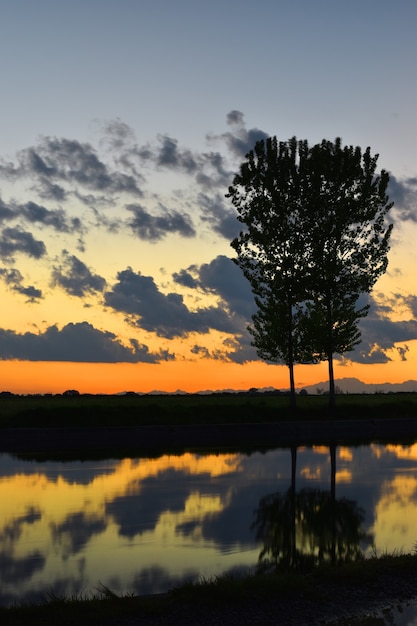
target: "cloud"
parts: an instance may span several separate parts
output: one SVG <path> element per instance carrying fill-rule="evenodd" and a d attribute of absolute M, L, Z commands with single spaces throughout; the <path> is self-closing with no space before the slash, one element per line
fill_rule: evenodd
<path fill-rule="evenodd" d="M 177 233 L 185 237 L 194 237 L 196 233 L 192 224 L 188 216 L 177 211 L 172 211 L 162 208 L 162 214 L 155 216 L 150 213 L 142 206 L 138 204 L 130 204 L 125 207 L 133 214 L 133 218 L 127 222 L 134 233 L 141 239 L 153 242 L 157 242 L 169 233 Z"/>
<path fill-rule="evenodd" d="M 224 339 L 222 357 L 240 363 L 258 359 L 255 348 L 251 344 L 252 338 L 246 327 L 251 324 L 251 319 L 256 307 L 249 283 L 239 268 L 227 256 L 219 255 L 209 263 L 200 265 L 192 265 L 173 274 L 173 278 L 176 283 L 189 289 L 198 290 L 217 295 L 221 300 L 220 307 L 228 311 L 234 330 L 230 337 Z M 364 293 L 357 304 L 361 307 L 370 302 L 371 307 L 367 317 L 360 320 L 359 325 L 362 335 L 361 343 L 352 351 L 342 356 L 334 355 L 338 360 L 362 363 L 383 363 L 391 360 L 390 352 L 395 349 L 403 360 L 407 359 L 408 347 L 395 345 L 417 339 L 417 297 L 396 294 L 377 303 L 373 298 Z M 196 344 L 192 353 L 218 358 L 218 352 L 214 353 L 204 346 Z M 414 318 L 407 321 L 392 321 L 389 316 L 400 309 Z"/>
<path fill-rule="evenodd" d="M 129 267 L 117 274 L 118 281 L 111 290 L 105 293 L 105 304 L 117 311 L 125 313 L 131 316 L 131 322 L 147 331 L 154 332 L 159 336 L 171 339 L 175 337 L 184 337 L 192 333 L 208 333 L 210 329 L 221 331 L 227 333 L 234 333 L 237 329 L 236 321 L 223 306 L 212 306 L 191 311 L 186 306 L 182 295 L 172 292 L 165 294 L 160 291 L 151 276 L 144 276 L 140 272 L 136 273 Z"/>
<path fill-rule="evenodd" d="M 197 201 L 202 212 L 202 221 L 208 224 L 213 231 L 219 234 L 226 239 L 230 241 L 238 235 L 240 227 L 235 210 L 227 207 L 224 197 L 218 193 L 213 195 L 209 195 L 201 192 L 198 196 Z"/>
<path fill-rule="evenodd" d="M 34 179 L 42 196 L 61 200 L 65 199 L 67 194 L 62 184 L 69 184 L 72 192 L 77 186 L 93 192 L 118 193 L 126 193 L 141 197 L 142 193 L 135 178 L 122 172 L 111 170 L 104 162 L 100 160 L 94 148 L 89 144 L 63 138 L 44 137 L 37 146 L 22 150 L 18 155 L 18 164 L 4 163 L 0 166 L 0 175 L 12 179 L 27 177 Z"/>
<path fill-rule="evenodd" d="M 197 168 L 197 164 L 190 150 L 182 150 L 178 149 L 178 141 L 166 135 L 161 135 L 158 137 L 159 143 L 159 148 L 156 161 L 158 166 L 163 167 L 168 167 L 182 170 L 188 173 L 194 173 Z"/>
<path fill-rule="evenodd" d="M 52 285 L 60 287 L 72 296 L 83 297 L 87 295 L 103 291 L 107 283 L 104 278 L 92 272 L 80 259 L 64 250 L 63 253 L 63 261 L 60 265 L 53 268 L 52 275 Z"/>
<path fill-rule="evenodd" d="M 394 175 L 390 174 L 390 178 L 388 188 L 388 193 L 390 200 L 394 202 L 395 213 L 400 221 L 408 221 L 417 222 L 417 178 L 398 179 Z"/>
<path fill-rule="evenodd" d="M 19 203 L 13 200 L 8 206 L 0 198 L 0 221 L 9 221 L 17 220 L 30 224 L 36 224 L 52 228 L 58 232 L 66 233 L 83 232 L 81 221 L 78 217 L 68 218 L 63 209 L 49 209 L 44 206 L 32 201 L 24 203 Z"/>
<path fill-rule="evenodd" d="M 182 147 L 177 139 L 167 134 L 159 134 L 154 141 L 141 146 L 137 144 L 135 136 L 131 128 L 119 120 L 114 120 L 104 125 L 102 145 L 107 146 L 116 162 L 136 177 L 141 176 L 144 168 L 151 168 L 159 172 L 164 171 L 173 172 L 188 176 L 199 186 L 207 189 L 220 188 L 226 188 L 233 176 L 233 172 L 228 165 L 224 155 L 217 151 L 193 151 L 186 147 Z"/>
<path fill-rule="evenodd" d="M 28 286 L 26 287 L 22 285 L 23 277 L 19 270 L 15 268 L 8 269 L 0 268 L 0 276 L 9 287 L 14 291 L 18 293 L 27 297 L 29 302 L 34 302 L 37 300 L 42 298 L 42 291 L 38 289 L 33 286 Z"/>
<path fill-rule="evenodd" d="M 39 223 L 45 226 L 49 226 L 60 232 L 69 233 L 82 230 L 81 222 L 79 218 L 72 218 L 68 220 L 63 210 L 50 210 L 34 202 L 30 201 L 20 206 L 17 212 L 25 218 L 29 223 Z"/>
<path fill-rule="evenodd" d="M 249 282 L 244 276 L 240 269 L 230 258 L 223 255 L 219 255 L 209 263 L 203 264 L 199 266 L 193 265 L 187 269 L 173 274 L 173 278 L 176 283 L 192 288 L 198 288 L 206 292 L 218 295 L 222 300 L 225 306 L 231 313 L 239 315 L 249 321 L 256 310 L 254 299 Z"/>
<path fill-rule="evenodd" d="M 57 326 L 50 326 L 45 332 L 37 334 L 28 332 L 23 334 L 19 334 L 11 330 L 0 329 L 0 356 L 4 360 L 53 361 L 92 362 L 97 363 L 103 362 L 108 363 L 126 362 L 133 363 L 142 362 L 153 363 L 173 358 L 173 355 L 166 352 L 150 353 L 148 347 L 139 343 L 134 339 L 130 340 L 129 346 L 124 346 L 113 333 L 96 329 L 90 324 L 86 322 L 66 324 L 60 331 Z"/>
<path fill-rule="evenodd" d="M 216 359 L 226 359 L 238 363 L 243 363 L 249 361 L 258 360 L 256 350 L 251 344 L 252 338 L 247 329 L 256 308 L 252 292 L 249 283 L 241 271 L 231 259 L 223 255 L 219 255 L 209 263 L 198 266 L 194 264 L 187 269 L 173 274 L 173 278 L 176 283 L 191 289 L 198 289 L 219 296 L 221 303 L 220 307 L 229 313 L 229 321 L 233 328 L 232 336 L 225 339 L 223 343 L 223 350 L 209 351 L 207 347 L 196 344 L 192 351 L 195 355 L 206 356 Z"/>
<path fill-rule="evenodd" d="M 231 110 L 227 116 L 227 124 L 231 127 L 231 131 L 218 136 L 213 135 L 209 137 L 212 139 L 221 139 L 226 142 L 228 148 L 234 156 L 243 159 L 249 151 L 253 149 L 257 141 L 267 139 L 269 135 L 258 128 L 246 129 L 243 113 L 237 110 Z"/>
<path fill-rule="evenodd" d="M 14 211 L 5 203 L 4 202 L 0 196 L 0 221 L 3 221 L 15 219 L 16 215 Z"/>
<path fill-rule="evenodd" d="M 395 310 L 394 300 L 391 298 L 379 303 L 370 295 L 369 299 L 370 307 L 367 317 L 360 320 L 359 325 L 361 332 L 361 343 L 352 351 L 347 353 L 342 357 L 336 357 L 345 360 L 364 364 L 385 363 L 392 360 L 390 352 L 395 349 L 403 361 L 407 359 L 408 346 L 397 346 L 396 344 L 417 340 L 417 322 L 414 318 L 407 321 L 392 321 L 388 315 Z M 397 300 L 398 305 L 401 306 L 403 298 L 401 295 Z M 411 299 L 409 303 L 412 307 L 416 303 Z M 365 302 L 366 296 L 361 298 Z"/>
<path fill-rule="evenodd" d="M 35 239 L 31 233 L 23 230 L 19 227 L 14 228 L 6 228 L 2 231 L 0 241 L 0 257 L 7 261 L 11 261 L 15 258 L 12 256 L 16 253 L 22 253 L 34 258 L 38 259 L 46 254 L 46 248 L 43 242 Z"/>

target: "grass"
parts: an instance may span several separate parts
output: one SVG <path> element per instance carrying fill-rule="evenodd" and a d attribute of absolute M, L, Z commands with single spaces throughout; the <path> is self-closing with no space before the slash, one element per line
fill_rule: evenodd
<path fill-rule="evenodd" d="M 417 417 L 417 394 L 403 393 L 399 394 L 347 395 L 338 396 L 336 409 L 329 413 L 327 396 L 299 396 L 297 400 L 298 406 L 295 414 L 290 411 L 288 396 L 282 395 L 227 395 L 215 394 L 207 396 L 191 395 L 179 396 L 96 396 L 82 395 L 73 397 L 57 396 L 22 396 L 0 397 L 0 427 L 85 427 L 137 426 L 151 424 L 183 424 L 264 422 L 291 419 L 307 420 L 320 419 L 348 418 Z"/>
<path fill-rule="evenodd" d="M 340 593 L 341 603 L 345 601 L 352 589 L 360 589 L 365 595 L 386 590 L 386 602 L 389 603 L 389 593 L 395 585 L 400 586 L 405 582 L 415 581 L 417 574 L 417 554 L 410 555 L 387 554 L 354 563 L 335 566 L 324 565 L 306 574 L 273 572 L 269 573 L 255 572 L 249 575 L 227 574 L 180 586 L 161 596 L 140 597 L 131 595 L 118 596 L 102 584 L 91 593 L 83 593 L 67 598 L 49 594 L 38 604 L 13 606 L 8 608 L 0 608 L 0 623 L 4 626 L 17 626 L 55 623 L 64 626 L 83 623 L 95 624 L 116 622 L 123 619 L 150 619 L 154 617 L 161 620 L 171 615 L 178 606 L 192 612 L 198 611 L 202 613 L 215 607 L 226 614 L 229 609 L 247 602 L 256 602 L 260 608 L 272 601 L 275 608 L 282 602 L 296 608 L 298 603 L 310 602 L 321 608 Z M 333 626 L 382 624 L 377 616 L 369 616 L 337 620 L 332 622 Z"/>

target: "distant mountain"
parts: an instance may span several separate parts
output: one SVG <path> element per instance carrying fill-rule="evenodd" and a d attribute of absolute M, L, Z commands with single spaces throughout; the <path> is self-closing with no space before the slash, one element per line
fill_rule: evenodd
<path fill-rule="evenodd" d="M 354 394 L 394 393 L 403 392 L 417 392 L 417 380 L 409 380 L 402 383 L 389 383 L 389 382 L 374 384 L 367 384 L 356 378 L 344 378 L 335 380 L 336 389 L 340 392 Z M 298 394 L 302 388 L 310 394 L 327 393 L 329 386 L 328 380 L 297 389 Z M 203 395 L 215 393 L 231 393 L 247 392 L 250 390 L 238 390 L 229 388 L 214 391 L 210 390 L 199 391 L 199 394 Z M 264 393 L 278 391 L 274 387 L 257 388 L 257 392 Z M 290 390 L 281 388 L 280 391 L 284 393 Z"/>
<path fill-rule="evenodd" d="M 367 384 L 356 378 L 343 378 L 335 380 L 335 384 L 338 389 L 344 393 L 348 393 L 359 394 L 366 393 L 370 394 L 379 393 L 417 392 L 417 380 L 409 380 L 402 383 L 389 383 L 389 382 L 374 384 Z M 320 390 L 327 392 L 329 385 L 327 381 L 303 387 L 308 393 L 317 394 L 319 389 Z"/>
<path fill-rule="evenodd" d="M 409 380 L 402 383 L 389 383 L 367 384 L 356 378 L 343 378 L 335 380 L 336 391 L 349 394 L 363 394 L 386 393 L 411 392 L 417 393 L 417 380 Z M 327 393 L 329 386 L 328 380 L 297 389 L 298 394 L 303 389 L 310 394 Z M 197 395 L 226 394 L 249 393 L 253 390 L 238 390 L 229 388 L 214 390 L 202 390 L 196 393 Z M 188 395 L 185 391 L 179 389 L 174 392 L 168 392 L 160 390 L 154 390 L 145 395 Z M 282 389 L 278 390 L 273 387 L 252 389 L 260 393 L 275 392 L 279 391 L 283 393 L 288 393 L 289 389 Z M 144 395 L 141 391 L 137 395 Z"/>

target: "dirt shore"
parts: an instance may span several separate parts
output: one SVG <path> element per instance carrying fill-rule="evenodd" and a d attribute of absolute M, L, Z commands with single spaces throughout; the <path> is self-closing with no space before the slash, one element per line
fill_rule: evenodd
<path fill-rule="evenodd" d="M 386 442 L 417 441 L 417 416 L 416 418 L 362 419 L 310 421 L 287 421 L 272 423 L 213 424 L 177 425 L 148 425 L 136 427 L 52 428 L 4 428 L 0 430 L 0 452 L 21 453 L 83 453 L 88 452 L 101 453 L 127 450 L 131 453 L 151 453 L 205 449 L 264 449 L 278 447 L 334 443 L 341 444 L 367 443 L 379 441 Z"/>

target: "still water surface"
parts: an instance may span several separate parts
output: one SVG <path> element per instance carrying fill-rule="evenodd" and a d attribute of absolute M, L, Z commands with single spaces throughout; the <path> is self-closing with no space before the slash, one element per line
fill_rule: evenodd
<path fill-rule="evenodd" d="M 165 591 L 185 580 L 207 577 L 235 568 L 255 566 L 263 548 L 266 557 L 293 558 L 295 546 L 299 554 L 316 554 L 315 558 L 345 557 L 359 550 L 365 553 L 389 551 L 413 552 L 417 543 L 417 444 L 410 446 L 372 444 L 368 446 L 336 448 L 333 465 L 328 447 L 298 448 L 296 455 L 288 449 L 276 449 L 266 453 L 201 455 L 190 453 L 149 458 L 76 462 L 44 462 L 23 460 L 7 454 L 0 454 L 0 604 L 7 605 L 17 601 L 38 599 L 51 591 L 68 596 L 92 591 L 102 583 L 115 592 L 154 593 Z M 296 511 L 296 525 L 288 523 L 288 510 Z M 329 510 L 336 511 L 337 524 L 329 523 Z M 335 545 L 333 532 L 336 527 L 339 534 Z"/>

